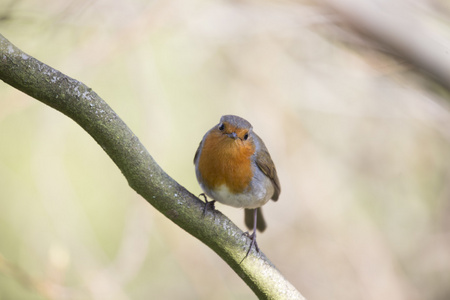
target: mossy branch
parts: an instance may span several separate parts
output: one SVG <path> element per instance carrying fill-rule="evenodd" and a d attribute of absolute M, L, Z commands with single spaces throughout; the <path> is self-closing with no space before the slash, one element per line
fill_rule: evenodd
<path fill-rule="evenodd" d="M 264 254 L 253 252 L 241 263 L 250 241 L 236 225 L 220 212 L 216 212 L 215 217 L 209 212 L 206 216 L 202 215 L 204 203 L 167 175 L 153 159 L 134 134 L 111 108 L 90 88 L 26 54 L 12 44 L 0 34 L 0 79 L 8 84 L 70 117 L 94 138 L 120 169 L 131 187 L 159 211 L 176 224 L 211 248 L 243 279 L 260 299 L 303 299 L 302 295 L 286 280 Z"/>

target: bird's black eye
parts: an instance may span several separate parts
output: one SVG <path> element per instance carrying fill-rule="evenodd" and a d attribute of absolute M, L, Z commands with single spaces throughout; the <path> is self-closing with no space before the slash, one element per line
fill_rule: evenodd
<path fill-rule="evenodd" d="M 247 140 L 249 136 L 249 135 L 250 134 L 246 133 L 243 138 L 245 140 Z"/>
<path fill-rule="evenodd" d="M 221 131 L 223 131 L 225 127 L 226 126 L 222 123 L 220 123 L 218 129 Z"/>

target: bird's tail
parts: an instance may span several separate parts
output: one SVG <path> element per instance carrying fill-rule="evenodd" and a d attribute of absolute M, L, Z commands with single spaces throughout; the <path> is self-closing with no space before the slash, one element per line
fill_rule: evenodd
<path fill-rule="evenodd" d="M 256 207 L 257 212 L 257 216 L 256 229 L 261 232 L 265 230 L 267 226 L 264 218 L 262 212 L 262 208 L 261 207 L 257 208 Z M 244 216 L 246 226 L 250 229 L 254 229 L 254 209 L 245 209 L 245 218 Z"/>

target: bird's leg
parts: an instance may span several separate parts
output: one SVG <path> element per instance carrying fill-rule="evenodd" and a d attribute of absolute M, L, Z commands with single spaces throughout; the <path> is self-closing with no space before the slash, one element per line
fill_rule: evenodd
<path fill-rule="evenodd" d="M 254 209 L 254 217 L 253 232 L 251 235 L 247 232 L 244 234 L 251 239 L 251 242 L 248 250 L 245 256 L 242 260 L 241 262 L 246 259 L 249 254 L 253 246 L 254 246 L 257 252 L 259 253 L 260 251 L 258 245 L 256 241 L 257 220 L 257 209 Z"/>
<path fill-rule="evenodd" d="M 201 193 L 199 196 L 199 197 L 201 196 L 203 197 L 205 201 L 205 205 L 203 211 L 203 215 L 206 215 L 208 208 L 212 209 L 213 215 L 215 211 L 215 204 L 216 200 L 214 200 L 208 201 L 206 196 L 205 193 Z"/>

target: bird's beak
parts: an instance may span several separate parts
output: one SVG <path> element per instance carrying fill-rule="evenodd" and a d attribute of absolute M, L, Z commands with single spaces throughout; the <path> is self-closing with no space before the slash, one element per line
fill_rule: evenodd
<path fill-rule="evenodd" d="M 232 132 L 228 134 L 229 137 L 235 139 L 235 141 L 238 137 L 236 133 L 234 132 Z"/>

